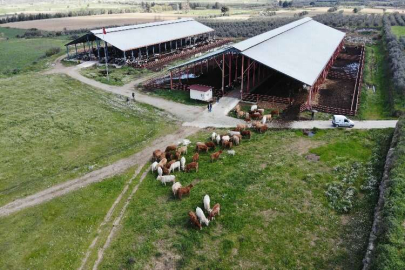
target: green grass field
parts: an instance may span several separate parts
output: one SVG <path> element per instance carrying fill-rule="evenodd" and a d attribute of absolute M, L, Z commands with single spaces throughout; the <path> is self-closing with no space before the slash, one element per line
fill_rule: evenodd
<path fill-rule="evenodd" d="M 382 119 L 388 119 L 392 118 L 392 114 L 389 101 L 389 88 L 391 87 L 390 83 L 388 65 L 387 61 L 385 60 L 384 49 L 382 43 L 377 43 L 376 45 L 368 46 L 366 48 L 366 56 L 364 72 L 364 82 L 361 96 L 359 113 L 358 114 L 358 118 L 363 119 L 377 120 Z M 374 93 L 372 86 L 376 87 Z M 368 85 L 370 88 L 366 89 Z"/>
<path fill-rule="evenodd" d="M 391 28 L 393 35 L 394 33 L 397 37 L 404 36 L 405 36 L 405 26 L 392 26 Z"/>
<path fill-rule="evenodd" d="M 154 89 L 156 90 L 145 92 L 145 93 L 163 98 L 169 100 L 188 105 L 199 106 L 207 106 L 207 104 L 208 103 L 197 100 L 190 99 L 190 95 L 189 91 L 174 90 L 160 89 Z"/>
<path fill-rule="evenodd" d="M 109 67 L 109 74 L 110 80 L 108 80 L 104 72 L 106 71 L 105 66 L 96 66 L 80 70 L 81 74 L 86 77 L 106 84 L 113 85 L 122 86 L 130 82 L 143 76 L 146 76 L 152 72 L 145 69 L 137 69 L 130 67 L 126 66 L 119 68 Z"/>
<path fill-rule="evenodd" d="M 0 219 L 0 264 L 2 268 L 11 269 L 77 269 L 87 249 L 92 241 L 97 235 L 97 229 L 109 209 L 127 181 L 132 177 L 134 170 L 128 170 L 128 172 L 103 181 L 38 206 L 33 207 Z"/>
<path fill-rule="evenodd" d="M 101 269 L 121 268 L 125 269 L 166 268 L 207 269 L 257 268 L 292 269 L 361 269 L 377 196 L 375 183 L 371 191 L 362 191 L 362 185 L 368 186 L 370 175 L 380 176 L 384 157 L 392 130 L 377 131 L 333 130 L 321 130 L 312 138 L 303 136 L 300 131 L 288 131 L 272 130 L 263 135 L 255 134 L 250 141 L 244 140 L 240 146 L 235 147 L 236 155 L 230 156 L 224 153 L 219 161 L 211 163 L 207 154 L 200 154 L 199 173 L 176 172 L 177 178 L 183 185 L 195 183 L 190 196 L 181 201 L 174 199 L 169 185 L 165 187 L 150 172 L 129 207 L 121 229 L 104 256 Z M 221 216 L 200 231 L 190 225 L 187 212 L 203 206 L 202 201 L 204 194 L 210 194 L 212 204 L 221 203 Z M 355 188 L 356 192 L 351 200 L 353 207 L 349 213 L 341 214 L 335 211 L 326 194 L 329 186 L 336 183 Z M 193 142 L 206 140 L 210 132 L 204 131 L 192 138 Z M 320 154 L 320 162 L 308 161 L 305 156 L 310 153 Z M 193 151 L 188 151 L 187 160 L 191 157 Z"/>
<path fill-rule="evenodd" d="M 15 74 L 26 71 L 37 71 L 49 66 L 56 56 L 48 57 L 45 56 L 46 51 L 51 48 L 57 47 L 61 49 L 61 55 L 64 51 L 64 45 L 67 40 L 52 38 L 43 38 L 27 39 L 15 38 L 15 36 L 23 34 L 25 31 L 17 29 L 0 28 L 0 50 L 2 53 L 0 59 L 0 76 L 6 77 L 12 74 Z"/>
<path fill-rule="evenodd" d="M 154 139 L 168 132 L 173 131 L 175 127 L 165 113 L 150 106 L 137 103 L 127 103 L 125 98 L 100 91 L 62 75 L 40 75 L 36 72 L 0 79 L 0 148 L 2 149 L 0 157 L 0 205 L 41 190 L 61 182 L 77 177 L 130 155 L 141 149 Z"/>

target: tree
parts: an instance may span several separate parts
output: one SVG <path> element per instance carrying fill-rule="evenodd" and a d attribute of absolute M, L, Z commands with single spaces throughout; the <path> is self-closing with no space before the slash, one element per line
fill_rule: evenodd
<path fill-rule="evenodd" d="M 315 2 L 310 2 L 310 6 L 315 6 Z M 280 0 L 280 2 L 281 2 L 281 1 Z"/>
<path fill-rule="evenodd" d="M 358 13 L 360 10 L 360 8 L 357 8 L 357 7 L 353 9 L 354 14 L 355 13 Z"/>
<path fill-rule="evenodd" d="M 284 1 L 282 6 L 284 7 L 282 8 L 285 8 L 289 6 L 289 2 L 285 1 Z"/>
<path fill-rule="evenodd" d="M 279 6 L 283 6 L 283 1 L 280 0 L 279 2 Z"/>

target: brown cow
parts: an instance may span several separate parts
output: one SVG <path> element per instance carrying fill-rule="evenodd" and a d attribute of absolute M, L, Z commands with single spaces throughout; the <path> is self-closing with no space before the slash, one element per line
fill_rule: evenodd
<path fill-rule="evenodd" d="M 154 151 L 153 152 L 152 161 L 160 161 L 160 157 L 162 153 L 161 150 L 156 150 Z"/>
<path fill-rule="evenodd" d="M 199 153 L 195 153 L 192 158 L 193 163 L 194 162 L 198 162 L 199 158 Z"/>
<path fill-rule="evenodd" d="M 202 228 L 202 226 L 197 217 L 195 213 L 196 212 L 191 211 L 188 213 L 191 223 L 197 227 L 201 230 Z"/>
<path fill-rule="evenodd" d="M 249 140 L 251 137 L 251 131 L 249 130 L 244 130 L 246 131 L 241 131 L 241 134 L 243 137 L 247 137 Z"/>
<path fill-rule="evenodd" d="M 185 170 L 185 172 L 189 172 L 190 170 L 195 169 L 197 173 L 198 171 L 198 162 L 192 162 L 188 164 L 187 163 Z"/>
<path fill-rule="evenodd" d="M 177 160 L 174 159 L 172 160 L 168 162 L 167 162 L 165 166 L 166 166 L 166 168 L 170 169 L 171 165 L 177 161 Z"/>
<path fill-rule="evenodd" d="M 182 187 L 178 188 L 177 193 L 177 197 L 181 200 L 183 195 L 189 195 L 191 190 L 192 187 L 193 189 L 193 184 L 191 184 L 185 187 Z"/>
<path fill-rule="evenodd" d="M 213 160 L 218 160 L 220 155 L 221 155 L 223 151 L 221 150 L 217 152 L 212 154 L 211 157 L 211 162 L 215 161 Z"/>
<path fill-rule="evenodd" d="M 218 203 L 214 205 L 211 212 L 210 213 L 208 218 L 210 221 L 213 220 L 216 215 L 220 215 L 220 204 Z"/>
<path fill-rule="evenodd" d="M 198 145 L 196 146 L 196 150 L 199 154 L 200 151 L 202 151 L 208 152 L 208 147 L 205 145 Z"/>
<path fill-rule="evenodd" d="M 216 148 L 215 143 L 211 142 L 206 142 L 205 144 L 208 148 L 210 150 L 215 150 L 215 146 Z"/>
<path fill-rule="evenodd" d="M 228 149 L 232 149 L 233 145 L 233 143 L 229 141 L 224 141 L 222 145 L 223 149 L 228 148 Z"/>
<path fill-rule="evenodd" d="M 175 145 L 169 145 L 168 147 L 167 145 L 165 152 L 175 151 L 177 148 L 177 146 Z"/>

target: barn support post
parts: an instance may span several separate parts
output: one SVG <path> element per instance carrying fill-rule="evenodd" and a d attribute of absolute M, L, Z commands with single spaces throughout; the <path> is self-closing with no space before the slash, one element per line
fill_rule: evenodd
<path fill-rule="evenodd" d="M 229 55 L 228 59 L 229 57 L 229 81 L 228 85 L 229 87 L 231 86 L 232 74 L 232 69 L 231 71 L 232 63 L 232 55 L 231 53 L 227 54 Z"/>
<path fill-rule="evenodd" d="M 170 89 L 173 90 L 173 72 L 171 69 L 170 74 Z"/>
<path fill-rule="evenodd" d="M 67 47 L 69 47 L 67 44 L 66 49 L 67 57 L 69 60 L 69 48 Z"/>
<path fill-rule="evenodd" d="M 105 42 L 105 59 L 106 69 L 107 75 L 107 79 L 109 82 L 109 78 L 108 63 L 108 48 L 106 40 Z"/>
<path fill-rule="evenodd" d="M 86 53 L 86 47 L 84 41 L 83 43 L 84 49 L 84 53 Z"/>
<path fill-rule="evenodd" d="M 96 40 L 97 52 L 98 59 L 100 59 L 100 47 L 99 40 Z"/>
<path fill-rule="evenodd" d="M 189 82 L 189 68 L 190 67 L 186 66 L 187 72 L 187 82 Z"/>
<path fill-rule="evenodd" d="M 258 81 L 261 81 L 260 73 L 261 69 L 261 64 L 259 64 L 258 67 Z"/>
<path fill-rule="evenodd" d="M 225 53 L 223 53 L 222 58 L 222 93 L 224 96 L 224 92 L 225 76 Z"/>
<path fill-rule="evenodd" d="M 91 58 L 91 54 L 90 45 L 89 39 L 87 34 L 87 42 L 89 50 L 89 58 L 90 58 Z M 91 60 L 91 59 L 88 59 L 90 60 Z"/>
<path fill-rule="evenodd" d="M 77 58 L 78 53 L 77 48 L 77 44 L 75 44 L 75 48 L 76 56 Z"/>
<path fill-rule="evenodd" d="M 148 60 L 149 58 L 148 47 L 146 45 L 146 56 Z"/>
<path fill-rule="evenodd" d="M 247 73 L 248 71 L 247 76 L 247 88 L 246 86 L 247 93 L 250 93 L 250 63 L 251 61 L 249 57 L 248 62 L 248 68 Z"/>
<path fill-rule="evenodd" d="M 153 57 L 155 54 L 155 45 L 153 45 L 152 50 Z"/>
<path fill-rule="evenodd" d="M 244 81 L 244 55 L 242 55 L 241 71 L 241 99 L 243 99 L 243 95 Z"/>
<path fill-rule="evenodd" d="M 252 85 L 253 89 L 255 85 L 256 69 L 256 62 L 254 62 L 253 67 L 253 87 Z"/>
<path fill-rule="evenodd" d="M 182 84 L 181 81 L 182 72 L 180 68 L 179 72 L 178 77 L 179 75 L 179 84 L 181 85 Z"/>
<path fill-rule="evenodd" d="M 134 54 L 134 50 L 131 51 L 132 60 L 134 60 L 135 59 Z"/>
<path fill-rule="evenodd" d="M 161 43 L 159 43 L 159 54 L 161 54 Z"/>
<path fill-rule="evenodd" d="M 127 52 L 123 51 L 123 55 L 125 62 L 126 60 L 126 53 Z"/>
<path fill-rule="evenodd" d="M 235 77 L 234 75 L 235 81 L 236 81 L 238 77 L 237 73 L 238 75 L 238 54 L 236 54 L 235 65 L 236 66 L 235 73 Z"/>

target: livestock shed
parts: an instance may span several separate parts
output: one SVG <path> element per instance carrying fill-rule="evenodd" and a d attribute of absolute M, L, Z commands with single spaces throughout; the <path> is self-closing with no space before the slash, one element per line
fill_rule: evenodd
<path fill-rule="evenodd" d="M 290 107 L 295 107 L 300 111 L 312 109 L 315 104 L 318 91 L 327 77 L 329 72 L 338 56 L 347 51 L 344 45 L 345 33 L 320 23 L 310 18 L 303 18 L 275 29 L 207 54 L 176 66 L 170 69 L 170 74 L 162 80 L 151 81 L 144 85 L 160 88 L 184 89 L 193 84 L 200 84 L 212 86 L 215 96 L 221 96 L 230 90 L 239 91 L 240 98 L 245 101 L 257 102 L 259 101 L 280 103 Z"/>
<path fill-rule="evenodd" d="M 130 64 L 134 66 L 141 66 L 147 62 L 156 61 L 164 57 L 177 53 L 183 49 L 194 49 L 199 46 L 210 43 L 214 37 L 212 28 L 206 26 L 190 18 L 175 20 L 142 24 L 111 28 L 94 30 L 66 44 L 67 58 L 76 58 L 80 60 L 99 60 L 119 64 Z M 71 47 L 75 50 L 71 53 Z"/>

